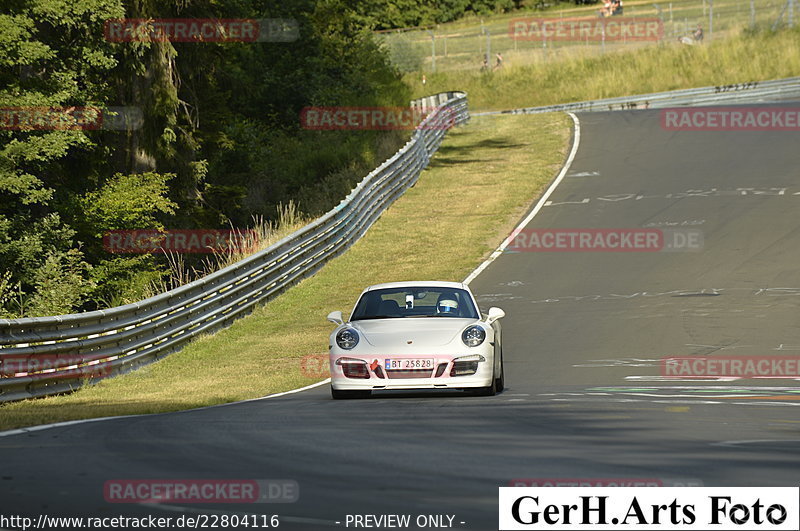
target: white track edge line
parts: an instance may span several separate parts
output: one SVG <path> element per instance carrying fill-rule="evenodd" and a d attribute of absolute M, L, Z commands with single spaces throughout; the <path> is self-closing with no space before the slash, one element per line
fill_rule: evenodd
<path fill-rule="evenodd" d="M 499 257 L 516 236 L 538 213 L 563 179 L 569 170 L 574 160 L 580 143 L 581 133 L 580 122 L 576 115 L 571 112 L 567 112 L 574 122 L 574 128 L 573 143 L 571 151 L 560 173 L 545 192 L 532 210 L 491 255 L 471 273 L 462 283 L 468 285 L 495 260 Z"/>
<path fill-rule="evenodd" d="M 4 431 L 0 431 L 0 437 L 19 435 L 59 427 L 64 427 L 93 422 L 127 418 L 136 418 L 160 416 L 163 415 L 184 413 L 222 407 L 274 398 L 296 393 L 311 389 L 331 382 L 329 377 L 328 379 L 300 388 L 256 398 L 196 408 L 158 413 L 130 415 L 124 415 L 83 419 L 46 424 L 14 429 Z"/>

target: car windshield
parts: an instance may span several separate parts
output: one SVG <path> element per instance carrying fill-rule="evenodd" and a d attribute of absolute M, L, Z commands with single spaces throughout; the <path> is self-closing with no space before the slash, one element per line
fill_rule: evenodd
<path fill-rule="evenodd" d="M 392 318 L 412 318 L 431 317 L 478 318 L 478 312 L 468 292 L 462 289 L 456 289 L 440 287 L 407 287 L 374 290 L 364 293 L 356 306 L 350 321 L 373 319 Z"/>

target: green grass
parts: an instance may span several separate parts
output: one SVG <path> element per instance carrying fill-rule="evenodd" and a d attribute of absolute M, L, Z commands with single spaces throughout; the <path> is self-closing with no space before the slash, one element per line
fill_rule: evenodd
<path fill-rule="evenodd" d="M 305 376 L 300 368 L 305 356 L 327 353 L 327 337 L 333 326 L 324 319 L 331 310 L 349 310 L 361 290 L 369 284 L 400 280 L 463 280 L 505 236 L 563 164 L 571 132 L 571 120 L 564 114 L 476 118 L 468 125 L 450 132 L 422 178 L 383 215 L 362 240 L 315 275 L 218 334 L 200 338 L 183 350 L 133 373 L 101 382 L 68 395 L 5 404 L 0 407 L 0 429 L 85 418 L 173 411 L 257 397 L 306 385 L 321 379 Z"/>
<path fill-rule="evenodd" d="M 469 94 L 471 110 L 495 110 L 562 103 L 696 87 L 775 79 L 800 75 L 800 29 L 744 34 L 700 46 L 673 45 L 653 46 L 601 55 L 586 55 L 577 50 L 564 49 L 560 56 L 550 60 L 523 66 L 508 64 L 499 70 L 483 74 L 476 71 L 445 72 L 427 75 L 427 84 L 423 87 L 417 74 L 407 74 L 407 80 L 415 89 L 415 97 L 447 90 L 464 90 Z"/>

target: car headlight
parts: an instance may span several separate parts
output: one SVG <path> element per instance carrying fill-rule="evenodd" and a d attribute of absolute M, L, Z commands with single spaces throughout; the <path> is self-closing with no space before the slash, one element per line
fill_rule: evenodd
<path fill-rule="evenodd" d="M 337 333 L 336 338 L 336 342 L 339 347 L 346 350 L 351 350 L 357 345 L 359 341 L 359 336 L 355 329 L 349 328 L 344 328 Z"/>
<path fill-rule="evenodd" d="M 484 329 L 477 325 L 472 325 L 464 330 L 462 334 L 462 340 L 464 344 L 470 347 L 476 347 L 482 344 L 486 337 L 486 333 Z"/>

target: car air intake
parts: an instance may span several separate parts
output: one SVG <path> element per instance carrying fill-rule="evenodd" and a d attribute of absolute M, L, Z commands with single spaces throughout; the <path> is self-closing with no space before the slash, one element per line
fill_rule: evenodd
<path fill-rule="evenodd" d="M 369 371 L 366 362 L 359 360 L 352 360 L 354 361 L 340 359 L 335 363 L 341 366 L 344 376 L 348 378 L 365 379 L 369 379 L 370 377 Z"/>
<path fill-rule="evenodd" d="M 398 379 L 421 378 L 430 378 L 432 374 L 432 369 L 410 369 L 406 370 L 391 370 L 387 371 L 387 375 L 389 379 Z"/>
<path fill-rule="evenodd" d="M 455 361 L 450 373 L 450 377 L 472 375 L 477 372 L 479 361 Z"/>

